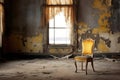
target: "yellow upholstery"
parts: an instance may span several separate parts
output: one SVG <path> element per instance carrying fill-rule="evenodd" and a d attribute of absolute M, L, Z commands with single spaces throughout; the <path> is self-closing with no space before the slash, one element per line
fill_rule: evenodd
<path fill-rule="evenodd" d="M 76 56 L 74 57 L 76 70 L 74 71 L 77 72 L 77 61 L 82 62 L 86 62 L 86 75 L 87 73 L 87 68 L 88 62 L 91 62 L 93 70 L 94 72 L 93 59 L 93 52 L 94 40 L 93 41 L 91 38 L 87 39 L 86 39 L 82 41 L 82 55 L 80 56 Z M 81 69 L 83 69 L 83 65 L 82 64 Z"/>
<path fill-rule="evenodd" d="M 84 56 L 76 56 L 74 59 L 78 61 L 86 61 L 86 57 Z"/>
<path fill-rule="evenodd" d="M 91 55 L 92 57 L 93 53 L 93 50 L 92 50 L 94 42 L 94 40 L 90 39 L 85 39 L 87 40 L 83 40 L 82 43 L 82 54 L 85 55 Z"/>

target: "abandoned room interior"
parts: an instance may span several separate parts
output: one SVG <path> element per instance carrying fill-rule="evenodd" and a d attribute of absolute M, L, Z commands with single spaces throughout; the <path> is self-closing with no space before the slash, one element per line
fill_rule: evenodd
<path fill-rule="evenodd" d="M 0 0 L 0 80 L 120 80 L 120 34 L 120 0 Z"/>

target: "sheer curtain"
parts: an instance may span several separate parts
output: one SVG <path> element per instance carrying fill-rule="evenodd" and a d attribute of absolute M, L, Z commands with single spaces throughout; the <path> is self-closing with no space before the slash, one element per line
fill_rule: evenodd
<path fill-rule="evenodd" d="M 64 5 L 65 3 L 65 5 L 69 4 L 73 4 L 73 0 L 46 0 L 46 3 L 49 5 L 54 4 L 52 5 L 63 4 Z"/>
<path fill-rule="evenodd" d="M 54 17 L 61 12 L 64 12 L 64 16 L 66 17 L 66 21 L 68 21 L 72 23 L 73 23 L 73 5 L 72 7 L 73 3 L 73 0 L 46 0 L 46 5 L 49 5 L 47 6 L 46 7 L 46 11 L 45 9 L 46 16 L 46 20 L 49 21 L 50 19 Z M 48 16 L 48 14 L 49 14 L 49 15 Z"/>

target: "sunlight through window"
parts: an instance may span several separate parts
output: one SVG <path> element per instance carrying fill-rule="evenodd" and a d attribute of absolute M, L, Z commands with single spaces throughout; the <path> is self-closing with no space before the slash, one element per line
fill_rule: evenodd
<path fill-rule="evenodd" d="M 73 19 L 73 9 L 74 5 L 73 4 L 73 0 L 46 0 L 46 21 L 47 21 L 49 25 L 48 24 L 49 28 L 48 26 L 49 31 L 48 29 L 49 33 L 49 44 L 56 44 L 54 45 L 59 44 L 71 44 L 72 39 L 71 38 L 72 29 Z"/>
<path fill-rule="evenodd" d="M 70 28 L 70 23 L 66 22 L 65 17 L 63 12 L 58 13 L 54 18 L 53 18 L 49 20 L 49 43 L 52 44 L 70 44 L 70 30 L 69 26 Z"/>

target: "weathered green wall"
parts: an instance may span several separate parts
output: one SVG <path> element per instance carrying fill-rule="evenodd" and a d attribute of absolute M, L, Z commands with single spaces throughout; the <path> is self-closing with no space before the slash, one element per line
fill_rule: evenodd
<path fill-rule="evenodd" d="M 120 11 L 120 6 L 117 6 L 116 8 L 116 4 L 120 5 L 120 1 L 118 0 L 78 0 L 79 3 L 77 9 L 77 23 L 75 23 L 77 31 L 74 31 L 76 35 L 75 34 L 74 40 L 76 44 L 73 46 L 61 47 L 51 47 L 47 45 L 47 26 L 43 26 L 42 23 L 42 16 L 45 14 L 42 14 L 42 11 L 43 7 L 42 7 L 44 0 L 5 0 L 5 24 L 3 38 L 3 48 L 5 53 L 31 53 L 44 54 L 48 53 L 53 54 L 68 54 L 72 52 L 72 50 L 78 51 L 76 50 L 79 50 L 80 51 L 82 47 L 81 46 L 81 40 L 88 37 L 94 38 L 96 42 L 95 47 L 96 53 L 116 53 L 120 52 L 120 28 L 119 19 L 116 17 L 119 17 Z M 76 48 L 74 49 L 73 47 L 74 47 Z"/>

